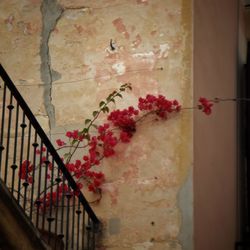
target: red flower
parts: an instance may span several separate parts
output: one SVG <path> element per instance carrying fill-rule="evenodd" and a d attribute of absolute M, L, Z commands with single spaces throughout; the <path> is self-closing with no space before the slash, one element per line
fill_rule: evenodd
<path fill-rule="evenodd" d="M 68 137 L 70 139 L 81 141 L 85 138 L 84 137 L 79 131 L 80 130 L 75 130 L 73 131 L 67 131 L 66 133 L 66 137 Z"/>
<path fill-rule="evenodd" d="M 144 111 L 155 111 L 155 112 L 159 117 L 164 118 L 166 119 L 168 114 L 169 113 L 174 112 L 172 111 L 179 112 L 181 108 L 177 100 L 172 100 L 174 101 L 168 100 L 163 96 L 161 95 L 156 96 L 152 95 L 147 95 L 146 98 L 139 98 L 138 106 L 139 110 Z"/>
<path fill-rule="evenodd" d="M 19 173 L 18 174 L 20 179 L 26 180 L 27 179 L 29 183 L 32 183 L 33 180 L 30 179 L 33 178 L 29 175 L 32 173 L 34 167 L 31 163 L 30 161 L 26 160 L 24 160 L 19 169 Z"/>
<path fill-rule="evenodd" d="M 139 113 L 139 111 L 135 109 L 131 106 L 127 109 L 121 110 L 115 110 L 109 114 L 111 115 L 108 116 L 108 120 L 112 122 L 115 127 L 119 127 L 122 131 L 129 133 L 132 137 L 132 135 L 136 130 L 136 123 L 134 117 L 138 115 Z"/>
<path fill-rule="evenodd" d="M 56 142 L 59 147 L 64 146 L 66 143 L 60 139 L 57 139 Z"/>
<path fill-rule="evenodd" d="M 83 155 L 83 160 L 86 161 L 90 160 L 89 159 L 89 157 L 85 155 L 84 157 Z"/>
<path fill-rule="evenodd" d="M 40 154 L 46 151 L 46 146 L 45 148 L 43 145 L 42 150 L 38 149 L 36 150 L 36 154 Z"/>
<path fill-rule="evenodd" d="M 104 178 L 104 174 L 101 172 L 94 172 L 93 174 L 95 178 L 99 179 L 103 179 Z"/>
<path fill-rule="evenodd" d="M 123 143 L 127 143 L 130 142 L 131 135 L 129 133 L 122 131 L 121 131 L 120 135 L 120 139 Z"/>
<path fill-rule="evenodd" d="M 88 186 L 88 190 L 92 192 L 95 192 L 96 188 L 95 188 L 94 184 L 91 184 Z"/>
<path fill-rule="evenodd" d="M 211 109 L 213 105 L 213 103 L 207 99 L 203 97 L 200 97 L 199 101 L 200 103 L 198 106 L 202 111 L 203 112 L 207 115 L 210 115 L 212 111 L 212 109 Z"/>
<path fill-rule="evenodd" d="M 71 131 L 67 131 L 66 134 L 66 135 L 68 138 L 72 138 L 72 132 Z"/>

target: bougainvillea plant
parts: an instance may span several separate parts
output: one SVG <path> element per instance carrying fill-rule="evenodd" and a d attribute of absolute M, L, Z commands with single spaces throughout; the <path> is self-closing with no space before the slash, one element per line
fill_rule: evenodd
<path fill-rule="evenodd" d="M 123 92 L 133 89 L 130 83 L 124 83 L 119 89 L 112 92 L 106 99 L 101 101 L 97 110 L 93 111 L 92 118 L 85 120 L 82 130 L 67 131 L 65 136 L 68 140 L 56 139 L 58 153 L 63 152 L 62 159 L 66 167 L 76 181 L 80 191 L 85 186 L 91 192 L 98 194 L 97 202 L 102 198 L 102 185 L 105 181 L 105 176 L 102 170 L 101 163 L 104 159 L 116 155 L 116 146 L 120 143 L 129 143 L 137 130 L 138 123 L 141 123 L 147 117 L 152 115 L 154 119 L 161 120 L 166 120 L 179 113 L 184 109 L 177 100 L 170 100 L 162 95 L 153 95 L 149 94 L 144 97 L 139 97 L 137 107 L 130 106 L 123 110 L 117 109 L 110 112 L 110 103 L 116 103 L 118 98 L 122 98 Z M 210 115 L 212 111 L 212 106 L 222 100 L 217 98 L 211 100 L 201 97 L 196 106 L 191 108 L 201 110 L 205 115 Z M 65 184 L 61 183 L 58 188 L 57 192 L 45 192 L 45 196 L 40 196 L 41 203 L 49 205 L 52 200 L 56 200 L 57 193 L 59 191 L 59 199 L 64 189 L 65 193 L 69 187 Z M 33 170 L 33 166 L 28 162 L 23 162 L 21 170 L 18 178 L 25 179 L 28 174 L 28 181 L 33 182 L 31 174 Z M 37 150 L 37 154 L 42 154 L 42 161 L 46 162 L 46 149 L 42 147 L 42 150 Z M 106 114 L 106 120 L 100 124 L 98 122 L 101 114 Z M 49 169 L 51 172 L 53 165 L 49 163 Z M 51 174 L 47 173 L 47 178 L 51 179 Z M 79 156 L 80 151 L 81 158 L 74 159 Z M 52 180 L 52 183 L 58 183 Z"/>

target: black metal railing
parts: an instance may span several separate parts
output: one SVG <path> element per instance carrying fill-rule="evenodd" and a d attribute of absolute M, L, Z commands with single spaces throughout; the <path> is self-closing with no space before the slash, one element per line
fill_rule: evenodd
<path fill-rule="evenodd" d="M 43 239 L 54 249 L 95 249 L 96 234 L 98 230 L 100 222 L 86 200 L 82 193 L 78 189 L 77 185 L 73 178 L 66 168 L 62 160 L 15 86 L 1 65 L 0 66 L 0 101 L 0 112 L 1 117 L 0 130 L 0 177 L 8 188 L 18 203 L 23 209 L 28 217 L 40 232 Z"/>

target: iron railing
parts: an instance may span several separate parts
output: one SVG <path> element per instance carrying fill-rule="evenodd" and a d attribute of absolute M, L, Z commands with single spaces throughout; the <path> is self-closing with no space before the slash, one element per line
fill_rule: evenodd
<path fill-rule="evenodd" d="M 0 64 L 0 95 L 2 99 L 0 105 L 1 118 L 0 129 L 0 177 L 8 188 L 18 203 L 23 209 L 28 217 L 40 232 L 43 239 L 54 249 L 95 249 L 96 235 L 100 223 L 98 219 L 81 192 L 79 192 L 76 182 L 68 171 L 57 152 L 22 97 L 2 66 Z"/>

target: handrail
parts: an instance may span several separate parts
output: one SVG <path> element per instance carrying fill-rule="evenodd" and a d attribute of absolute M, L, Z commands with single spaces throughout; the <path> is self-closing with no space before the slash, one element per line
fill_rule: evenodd
<path fill-rule="evenodd" d="M 18 102 L 20 106 L 25 112 L 26 115 L 29 119 L 32 125 L 35 127 L 38 134 L 41 138 L 55 160 L 58 165 L 58 166 L 63 173 L 71 187 L 74 191 L 77 191 L 77 185 L 75 181 L 71 175 L 68 171 L 61 159 L 54 147 L 43 130 L 35 117 L 23 98 L 6 72 L 1 64 L 0 65 L 0 74 L 4 80 L 11 92 Z M 78 197 L 80 201 L 84 206 L 85 209 L 90 216 L 94 223 L 100 223 L 99 219 L 97 217 L 88 203 L 81 191 Z"/>
<path fill-rule="evenodd" d="M 53 160 L 57 165 L 58 169 L 62 172 L 63 176 L 67 181 L 69 187 L 77 193 L 77 196 L 88 216 L 88 223 L 92 222 L 92 228 L 96 233 L 100 223 L 100 222 L 81 191 L 79 190 L 77 185 L 74 179 L 68 170 L 49 139 L 23 98 L 17 89 L 5 70 L 0 63 L 0 76 L 4 83 L 4 97 L 2 111 L 2 123 L 0 139 L 0 157 L 2 157 L 2 151 L 4 150 L 3 141 L 4 120 L 5 114 L 5 108 L 9 108 L 9 115 L 8 130 L 6 152 L 7 150 L 6 157 L 8 156 L 9 146 L 9 142 L 11 118 L 11 114 L 13 107 L 12 102 L 13 96 L 17 103 L 16 113 L 16 117 L 20 117 L 18 112 L 19 108 L 23 110 L 23 121 L 25 120 L 24 116 L 26 116 L 30 123 L 28 127 L 29 127 L 29 131 L 28 136 L 30 140 L 30 136 L 31 125 L 36 134 L 40 137 L 42 145 L 46 147 L 47 151 L 53 159 Z M 10 102 L 11 104 L 6 106 L 5 102 L 6 92 L 6 85 L 9 90 L 11 98 Z M 19 125 L 22 129 L 22 143 L 23 145 L 24 131 L 23 122 Z M 13 167 L 13 171 L 15 174 L 15 169 L 19 167 L 14 164 L 10 167 Z M 23 154 L 23 146 L 19 146 L 21 147 L 21 155 Z M 1 165 L 0 167 L 0 178 L 1 176 Z M 7 171 L 5 168 L 5 175 L 7 175 Z M 20 194 L 18 193 L 18 202 L 20 197 L 19 196 Z M 8 158 L 7 163 L 5 162 L 6 167 L 8 163 Z M 20 179 L 19 181 L 19 190 L 20 188 Z M 26 184 L 23 183 L 24 189 Z M 20 163 L 21 165 L 21 160 L 25 160 L 21 158 Z M 16 125 L 16 132 L 17 130 L 17 123 Z M 67 210 L 67 217 L 69 212 Z M 41 161 L 41 155 L 40 157 L 40 163 Z M 0 166 L 1 164 L 1 158 L 0 160 Z M 6 182 L 7 177 L 4 181 Z M 29 151 L 29 147 L 27 150 Z M 40 186 L 40 179 L 39 184 Z M 12 191 L 13 193 L 13 186 Z M 26 192 L 25 197 L 26 199 Z M 25 211 L 25 204 L 24 209 Z M 45 183 L 46 186 L 46 180 Z"/>

